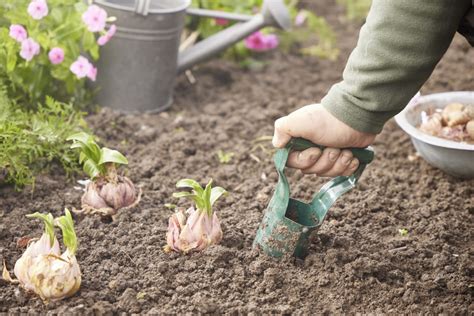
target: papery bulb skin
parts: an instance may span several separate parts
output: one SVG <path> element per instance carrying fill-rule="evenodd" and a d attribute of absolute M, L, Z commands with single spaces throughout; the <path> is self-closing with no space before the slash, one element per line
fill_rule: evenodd
<path fill-rule="evenodd" d="M 86 191 L 82 197 L 81 201 L 83 210 L 87 213 L 99 213 L 103 215 L 114 215 L 119 209 L 136 206 L 140 199 L 140 195 L 137 191 L 133 183 L 127 177 L 119 176 L 118 175 L 116 183 L 112 182 L 108 182 L 102 179 L 88 183 L 86 187 Z"/>
<path fill-rule="evenodd" d="M 79 290 L 81 283 L 81 272 L 75 256 L 71 254 L 67 249 L 61 256 L 51 255 L 40 255 L 34 259 L 29 270 L 31 281 L 34 287 L 33 291 L 46 301 L 51 301 L 60 300 L 72 296 Z"/>
<path fill-rule="evenodd" d="M 31 281 L 31 277 L 29 273 L 30 268 L 37 257 L 50 255 L 59 256 L 60 254 L 60 249 L 58 241 L 55 237 L 52 246 L 51 245 L 50 238 L 48 234 L 44 233 L 39 240 L 33 242 L 28 246 L 26 250 L 23 254 L 16 262 L 14 268 L 14 273 L 20 283 L 25 289 L 29 290 L 34 291 L 34 286 Z"/>
<path fill-rule="evenodd" d="M 180 210 L 170 217 L 167 235 L 167 249 L 173 250 L 179 252 L 187 253 L 195 251 L 201 251 L 205 249 L 210 245 L 219 243 L 222 238 L 222 232 L 220 222 L 215 212 L 210 217 L 206 212 L 197 210 L 191 208 L 186 211 L 189 214 L 184 223 L 184 219 L 185 215 L 183 210 Z"/>
<path fill-rule="evenodd" d="M 132 182 L 128 178 L 124 177 L 119 177 L 119 181 L 117 184 L 113 183 L 107 183 L 102 187 L 100 191 L 100 195 L 106 202 L 110 206 L 117 210 L 121 208 L 126 207 L 132 205 L 135 201 L 137 196 L 135 188 Z"/>

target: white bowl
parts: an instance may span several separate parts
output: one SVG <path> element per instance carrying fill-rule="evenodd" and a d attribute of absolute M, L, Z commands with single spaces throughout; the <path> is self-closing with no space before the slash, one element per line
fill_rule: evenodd
<path fill-rule="evenodd" d="M 429 163 L 433 166 L 442 170 L 447 173 L 456 177 L 469 179 L 474 178 L 474 145 L 470 144 L 447 140 L 426 134 L 417 129 L 421 122 L 421 112 L 437 108 L 441 109 L 450 103 L 457 102 L 464 104 L 474 104 L 474 91 L 465 91 L 461 92 L 451 92 L 431 94 L 418 97 L 412 102 L 400 113 L 395 118 L 398 125 L 410 136 L 414 146 L 420 155 Z"/>

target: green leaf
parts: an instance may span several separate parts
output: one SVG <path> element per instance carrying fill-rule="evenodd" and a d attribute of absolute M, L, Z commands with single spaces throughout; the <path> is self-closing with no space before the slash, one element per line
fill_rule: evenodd
<path fill-rule="evenodd" d="M 93 141 L 93 137 L 91 135 L 84 132 L 80 132 L 67 137 L 67 139 L 65 140 L 71 141 L 69 140 L 77 141 L 82 142 L 80 143 L 86 144 L 92 139 Z"/>
<path fill-rule="evenodd" d="M 200 184 L 196 181 L 192 179 L 181 179 L 176 183 L 176 187 L 179 188 L 190 188 L 194 190 L 198 195 L 202 196 L 202 195 L 204 191 Z"/>
<path fill-rule="evenodd" d="M 56 225 L 60 227 L 62 231 L 63 237 L 63 241 L 69 252 L 73 255 L 75 254 L 78 246 L 77 237 L 74 228 L 74 222 L 70 212 L 66 207 L 65 211 L 65 215 L 60 217 L 56 219 Z"/>
<path fill-rule="evenodd" d="M 105 147 L 101 149 L 100 159 L 98 163 L 100 165 L 107 163 L 128 164 L 128 161 L 126 157 L 118 151 L 109 149 L 110 148 L 105 148 Z"/>
<path fill-rule="evenodd" d="M 103 171 L 93 160 L 89 159 L 88 159 L 83 163 L 83 169 L 86 173 L 92 180 L 96 178 L 98 176 L 104 172 L 101 171 Z"/>
<path fill-rule="evenodd" d="M 214 204 L 221 196 L 229 194 L 228 193 L 224 188 L 220 187 L 213 187 L 211 193 L 210 202 L 211 208 Z"/>
<path fill-rule="evenodd" d="M 205 209 L 209 215 L 212 215 L 212 209 L 210 201 L 211 195 L 212 182 L 213 180 L 211 179 L 206 186 L 204 190 L 203 197 L 202 197 L 204 201 L 205 207 Z"/>
<path fill-rule="evenodd" d="M 54 219 L 51 213 L 46 214 L 42 214 L 42 213 L 37 212 L 35 213 L 26 215 L 26 217 L 31 218 L 37 218 L 43 220 L 45 227 L 45 233 L 49 235 L 50 241 L 50 246 L 53 246 L 55 237 L 54 230 Z"/>
<path fill-rule="evenodd" d="M 203 210 L 205 209 L 205 205 L 204 201 L 201 196 L 194 194 L 196 193 L 186 192 L 175 192 L 177 193 L 173 193 L 173 197 L 178 198 L 188 198 L 194 201 L 197 210 Z"/>

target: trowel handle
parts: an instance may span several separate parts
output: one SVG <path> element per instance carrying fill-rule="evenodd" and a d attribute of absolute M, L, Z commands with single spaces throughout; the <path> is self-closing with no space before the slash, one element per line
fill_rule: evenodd
<path fill-rule="evenodd" d="M 374 151 L 370 146 L 365 148 L 341 148 L 349 150 L 353 153 L 353 156 L 359 160 L 360 164 L 367 164 L 371 162 L 374 158 Z M 315 144 L 308 140 L 301 138 L 292 138 L 288 144 L 287 147 L 291 150 L 301 151 L 309 148 L 316 147 L 323 150 L 327 147 L 321 145 Z"/>

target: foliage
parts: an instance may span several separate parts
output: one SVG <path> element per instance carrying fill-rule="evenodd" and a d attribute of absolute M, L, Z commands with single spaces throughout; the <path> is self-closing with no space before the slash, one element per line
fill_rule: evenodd
<path fill-rule="evenodd" d="M 13 183 L 18 189 L 27 184 L 34 184 L 35 175 L 46 168 L 53 162 L 57 162 L 68 174 L 78 168 L 76 154 L 70 150 L 66 140 L 68 136 L 84 129 L 85 125 L 83 118 L 83 113 L 75 111 L 71 105 L 58 102 L 47 96 L 44 104 L 39 104 L 36 111 L 26 110 L 7 98 L 6 87 L 0 82 L 0 174 L 4 175 L 4 182 Z"/>
<path fill-rule="evenodd" d="M 205 188 L 202 188 L 200 184 L 196 181 L 191 179 L 183 179 L 178 181 L 176 185 L 177 188 L 189 188 L 193 190 L 190 192 L 185 191 L 181 192 L 173 193 L 173 197 L 178 198 L 188 198 L 194 201 L 197 210 L 205 211 L 210 217 L 212 214 L 212 207 L 217 200 L 223 195 L 227 194 L 227 192 L 224 188 L 220 187 L 212 187 L 212 178 L 208 183 Z"/>
<path fill-rule="evenodd" d="M 235 154 L 236 153 L 230 152 L 225 152 L 221 150 L 218 150 L 217 154 L 219 162 L 222 164 L 226 164 L 229 163 Z"/>
<path fill-rule="evenodd" d="M 83 0 L 47 0 L 49 12 L 44 18 L 35 19 L 26 11 L 31 0 L 1 0 L 0 5 L 0 74 L 6 82 L 10 98 L 20 104 L 34 108 L 38 102 L 43 102 L 47 95 L 64 102 L 72 102 L 78 105 L 84 104 L 90 101 L 91 92 L 86 89 L 86 80 L 78 78 L 69 68 L 81 54 L 86 53 L 96 61 L 99 57 L 99 48 L 94 33 L 88 31 L 85 23 L 81 20 L 81 16 L 88 6 Z M 40 45 L 39 54 L 35 56 L 29 61 L 21 57 L 22 42 L 13 38 L 9 34 L 10 25 L 21 25 L 27 32 L 27 36 Z M 54 65 L 48 54 L 53 48 L 60 48 L 64 53 L 64 60 Z"/>
<path fill-rule="evenodd" d="M 372 0 L 337 0 L 337 2 L 345 7 L 348 19 L 353 20 L 361 20 L 365 19 L 367 15 L 371 5 Z"/>
<path fill-rule="evenodd" d="M 408 236 L 408 230 L 404 228 L 400 228 L 402 229 L 398 229 L 398 231 L 400 235 L 401 236 L 403 237 Z"/>
<path fill-rule="evenodd" d="M 69 253 L 74 255 L 76 252 L 78 244 L 77 238 L 74 227 L 74 222 L 70 212 L 66 207 L 65 211 L 65 215 L 60 217 L 55 220 L 56 225 L 59 226 L 62 231 L 63 238 L 63 242 L 69 251 Z"/>
<path fill-rule="evenodd" d="M 299 25 L 294 25 L 290 31 L 278 31 L 281 46 L 284 50 L 288 50 L 296 44 L 302 45 L 317 36 L 318 40 L 316 44 L 303 47 L 300 49 L 301 53 L 319 57 L 333 59 L 337 57 L 338 51 L 335 47 L 336 41 L 335 35 L 331 28 L 323 17 L 320 17 L 309 11 L 305 10 L 298 10 L 299 0 L 285 0 L 286 4 L 290 12 L 291 17 L 294 22 L 297 15 L 305 14 L 305 21 Z M 246 14 L 255 14 L 262 7 L 263 0 L 245 0 L 241 1 L 223 0 L 218 1 L 202 0 L 192 0 L 193 7 Z M 206 38 L 215 33 L 229 26 L 233 22 L 228 20 L 229 25 L 221 25 L 216 19 L 189 17 L 187 24 L 187 28 L 198 31 L 202 38 Z M 254 64 L 245 60 L 252 55 L 252 51 L 246 48 L 242 41 L 228 50 L 227 55 L 241 61 L 244 60 L 243 65 Z M 268 32 L 268 28 L 264 31 Z"/>
<path fill-rule="evenodd" d="M 124 164 L 128 164 L 126 157 L 119 152 L 105 147 L 101 148 L 99 146 L 95 141 L 93 136 L 83 132 L 82 132 L 69 136 L 67 139 L 73 141 L 71 148 L 80 148 L 80 153 L 79 160 L 82 165 L 85 172 L 93 180 L 99 176 L 105 177 L 107 174 L 107 165 Z"/>

